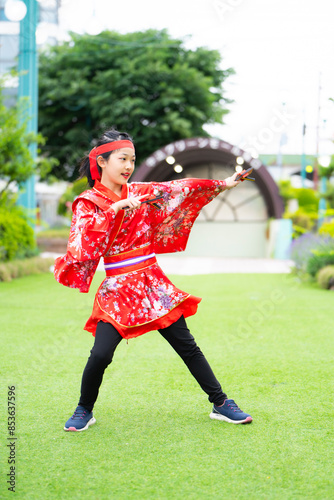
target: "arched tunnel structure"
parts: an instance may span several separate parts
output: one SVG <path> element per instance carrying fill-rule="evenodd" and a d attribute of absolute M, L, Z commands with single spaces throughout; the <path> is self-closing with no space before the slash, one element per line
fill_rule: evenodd
<path fill-rule="evenodd" d="M 167 181 L 179 178 L 190 177 L 223 179 L 233 174 L 237 163 L 244 168 L 254 167 L 252 175 L 256 182 L 246 181 L 242 182 L 237 188 L 225 191 L 203 209 L 194 226 L 190 236 L 186 252 L 192 256 L 233 257 L 266 257 L 268 240 L 268 224 L 270 219 L 281 219 L 284 209 L 283 204 L 276 183 L 260 160 L 252 157 L 249 153 L 223 140 L 204 137 L 199 137 L 173 142 L 157 150 L 136 169 L 131 180 L 141 182 L 154 181 Z"/>

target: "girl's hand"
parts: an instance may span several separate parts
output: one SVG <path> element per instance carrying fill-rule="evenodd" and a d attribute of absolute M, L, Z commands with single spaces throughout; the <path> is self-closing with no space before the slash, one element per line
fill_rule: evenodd
<path fill-rule="evenodd" d="M 240 184 L 241 181 L 239 180 L 235 180 L 238 175 L 238 172 L 235 172 L 233 175 L 225 179 L 226 185 L 226 189 L 230 190 L 231 189 L 235 187 Z"/>
<path fill-rule="evenodd" d="M 146 198 L 150 196 L 149 194 L 144 194 L 146 195 L 135 196 L 124 199 L 114 203 L 112 207 L 117 215 L 118 211 L 126 207 L 126 209 L 130 210 L 134 210 L 140 207 L 141 205 L 141 200 L 146 197 Z"/>

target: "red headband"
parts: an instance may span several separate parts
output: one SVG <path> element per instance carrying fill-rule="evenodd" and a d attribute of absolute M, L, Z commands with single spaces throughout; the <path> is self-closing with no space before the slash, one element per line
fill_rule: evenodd
<path fill-rule="evenodd" d="M 99 155 L 119 149 L 124 148 L 130 148 L 134 149 L 134 146 L 132 142 L 128 140 L 118 140 L 120 141 L 115 141 L 107 143 L 97 147 L 95 147 L 91 150 L 89 154 L 89 158 L 91 178 L 95 181 L 95 179 L 100 180 L 101 176 L 99 172 L 97 162 L 96 160 Z"/>

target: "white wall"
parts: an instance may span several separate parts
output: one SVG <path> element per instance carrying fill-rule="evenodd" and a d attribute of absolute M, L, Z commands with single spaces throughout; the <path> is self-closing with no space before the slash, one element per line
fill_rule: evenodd
<path fill-rule="evenodd" d="M 187 256 L 206 257 L 222 257 L 265 258 L 267 250 L 268 242 L 266 238 L 267 221 L 251 222 L 208 222 L 196 221 L 191 232 L 186 250 Z"/>

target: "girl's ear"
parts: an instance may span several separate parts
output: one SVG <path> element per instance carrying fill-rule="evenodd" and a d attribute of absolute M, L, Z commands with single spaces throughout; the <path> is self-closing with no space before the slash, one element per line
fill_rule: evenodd
<path fill-rule="evenodd" d="M 100 166 L 102 168 L 106 167 L 105 166 L 105 160 L 101 155 L 99 156 L 98 156 L 96 160 L 99 167 Z"/>

